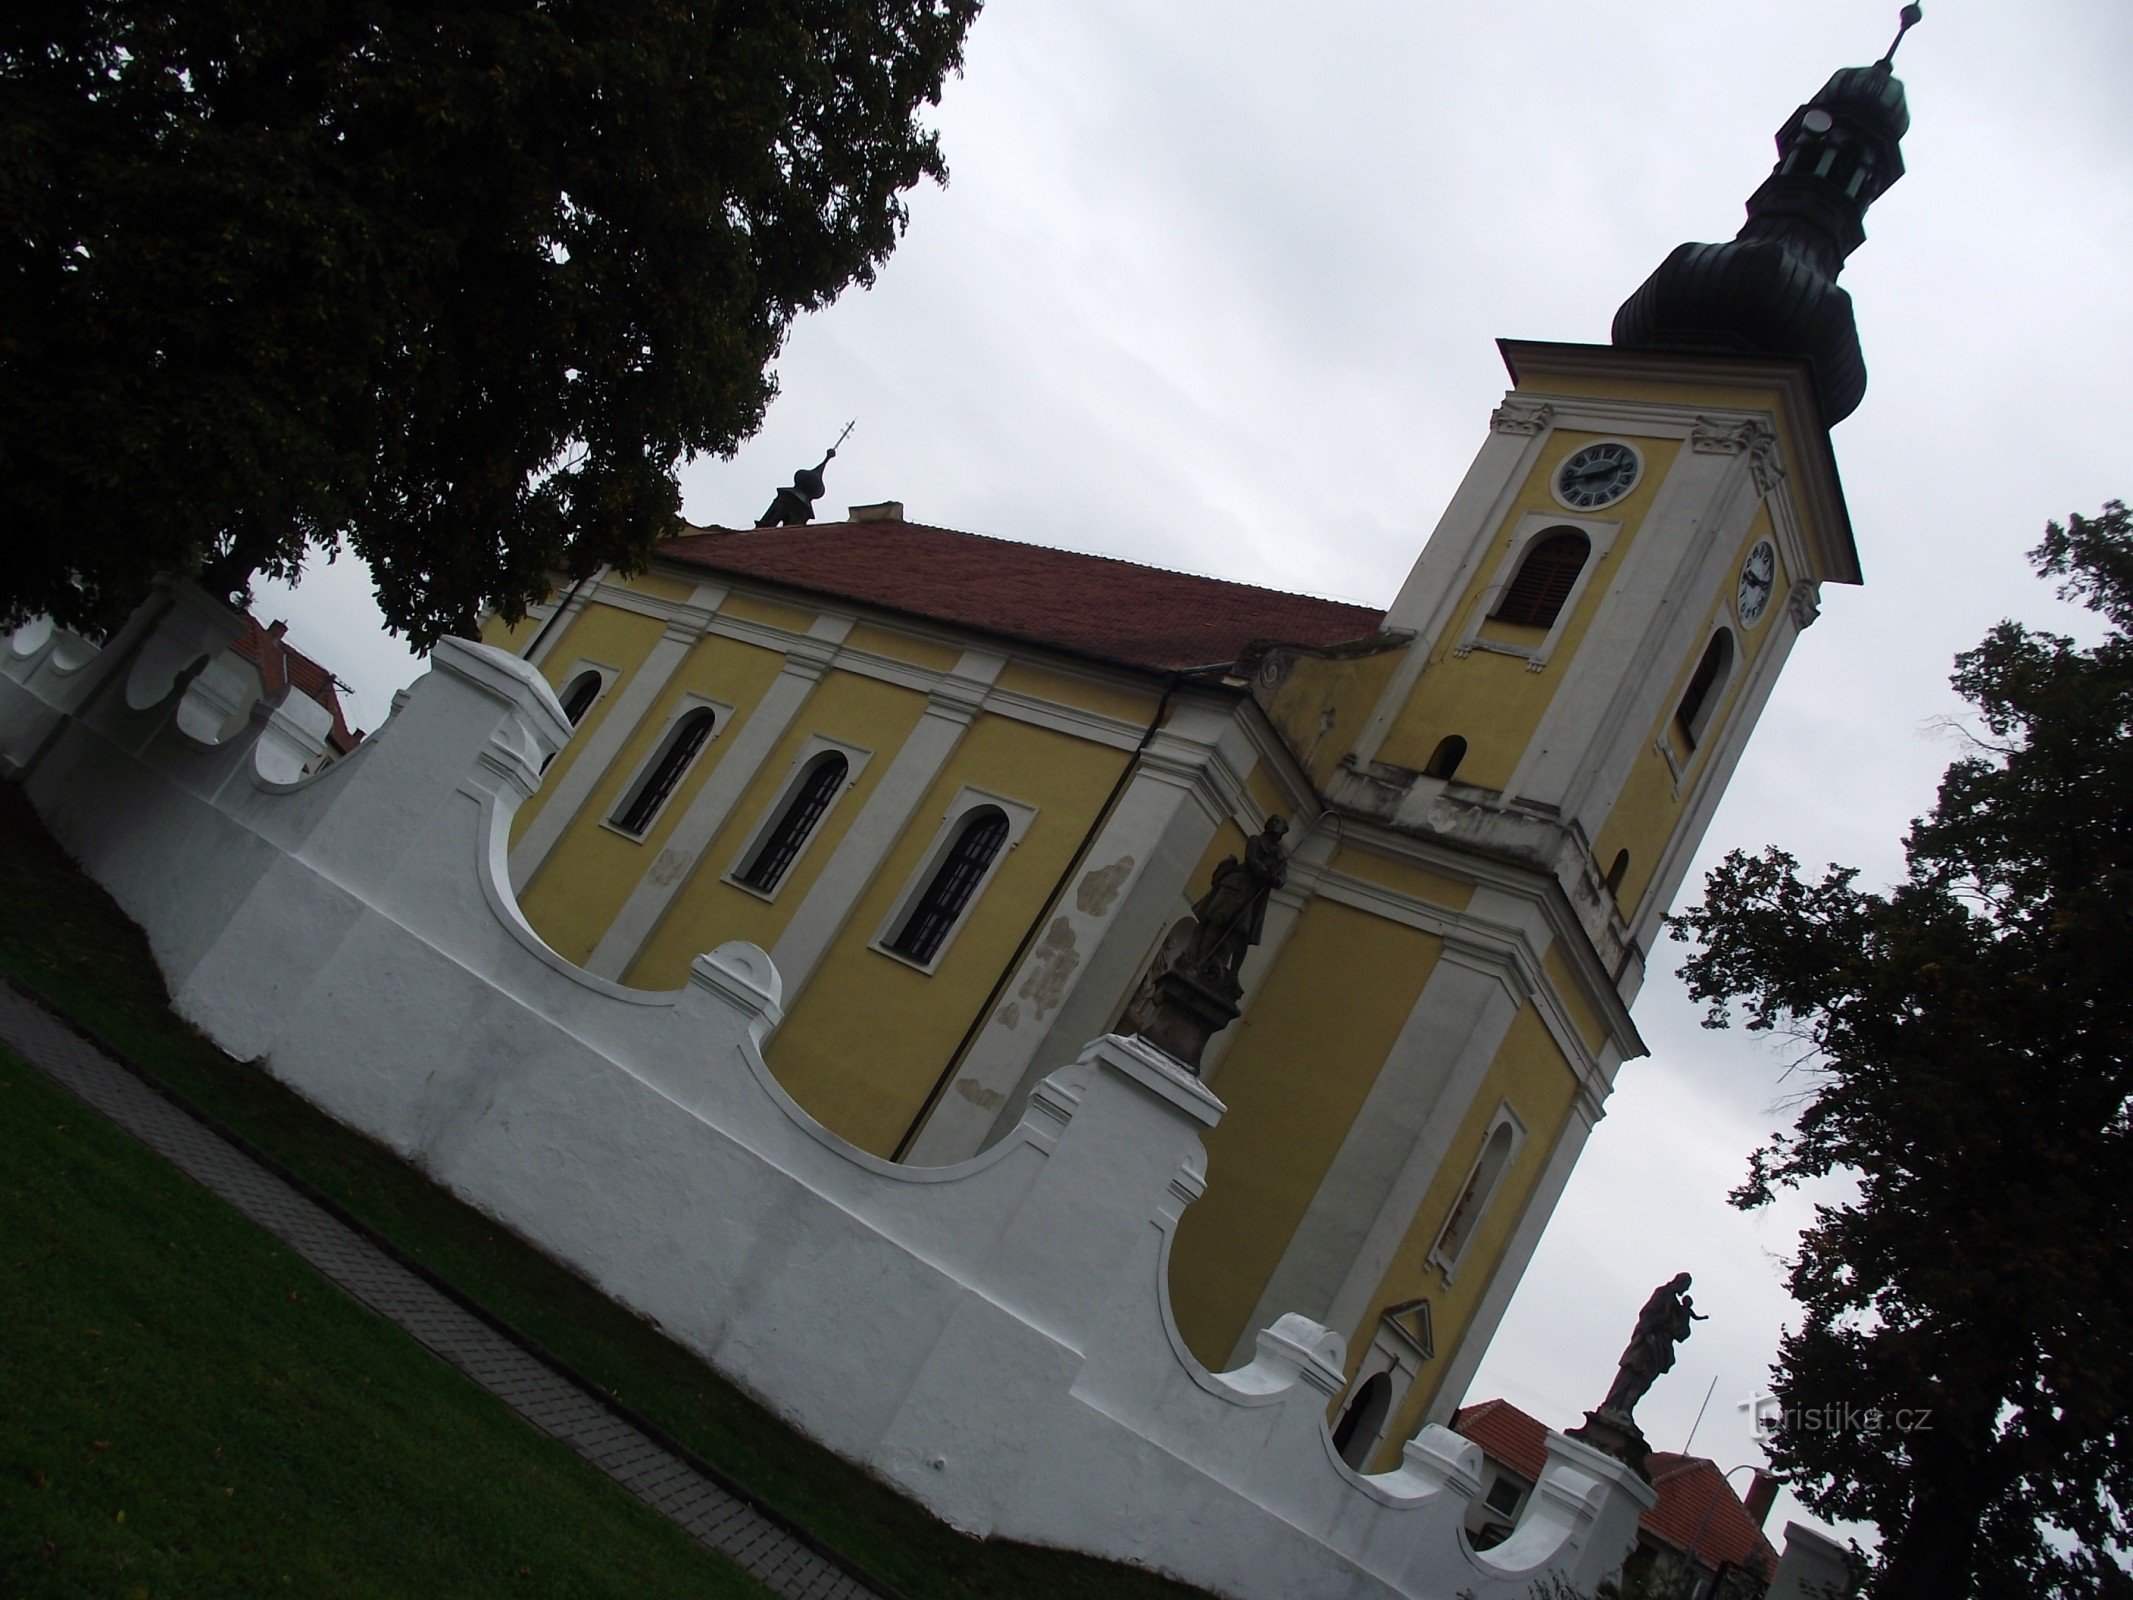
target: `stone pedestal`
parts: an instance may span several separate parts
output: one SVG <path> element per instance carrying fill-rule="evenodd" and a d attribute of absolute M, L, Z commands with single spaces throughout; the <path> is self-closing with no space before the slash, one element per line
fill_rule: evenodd
<path fill-rule="evenodd" d="M 1210 1038 L 1238 1017 L 1240 1009 L 1235 998 L 1207 985 L 1185 970 L 1174 968 L 1157 977 L 1152 987 L 1154 1003 L 1149 1007 L 1146 1021 L 1136 1029 L 1140 1036 L 1172 1056 L 1198 1076 L 1202 1054 Z"/>
<path fill-rule="evenodd" d="M 1566 1437 L 1582 1442 L 1626 1464 L 1641 1478 L 1649 1482 L 1647 1463 L 1651 1447 L 1629 1414 L 1604 1409 L 1586 1412 L 1583 1425 L 1567 1431 Z"/>

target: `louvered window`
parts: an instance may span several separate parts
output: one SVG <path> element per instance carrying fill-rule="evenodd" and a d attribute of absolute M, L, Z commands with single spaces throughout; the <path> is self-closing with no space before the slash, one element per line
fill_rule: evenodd
<path fill-rule="evenodd" d="M 806 771 L 769 834 L 764 839 L 738 881 L 766 895 L 774 891 L 827 810 L 849 773 L 849 762 L 842 753 L 830 752 L 818 757 Z"/>
<path fill-rule="evenodd" d="M 1590 544 L 1585 534 L 1565 528 L 1541 538 L 1529 548 L 1517 574 L 1501 598 L 1493 614 L 1494 620 L 1546 629 L 1553 626 L 1589 556 Z"/>
<path fill-rule="evenodd" d="M 714 730 L 715 715 L 711 710 L 699 708 L 688 713 L 672 727 L 661 751 L 624 806 L 613 818 L 614 824 L 625 832 L 642 836 Z"/>
<path fill-rule="evenodd" d="M 1691 752 L 1698 747 L 1729 674 L 1733 656 L 1732 638 L 1729 632 L 1721 629 L 1711 640 L 1692 677 L 1676 713 L 1676 724 Z"/>
<path fill-rule="evenodd" d="M 1006 840 L 1009 829 L 1008 817 L 995 807 L 983 807 L 967 816 L 921 897 L 890 944 L 892 950 L 922 965 L 932 962 Z"/>

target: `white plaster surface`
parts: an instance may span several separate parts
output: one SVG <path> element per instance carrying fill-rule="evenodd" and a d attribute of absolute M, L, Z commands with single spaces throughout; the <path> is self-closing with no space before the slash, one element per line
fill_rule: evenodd
<path fill-rule="evenodd" d="M 852 1148 L 807 1117 L 765 1069 L 758 1044 L 777 1018 L 781 980 L 763 951 L 735 942 L 699 958 L 681 991 L 635 992 L 573 966 L 539 943 L 510 895 L 506 846 L 510 817 L 569 730 L 552 693 L 526 663 L 451 639 L 380 731 L 316 777 L 286 784 L 264 707 L 218 744 L 193 736 L 187 670 L 234 632 L 234 615 L 181 592 L 114 638 L 108 672 L 124 693 L 83 694 L 52 660 L 61 636 L 21 629 L 0 658 L 0 749 L 63 842 L 147 930 L 180 1010 L 234 1055 L 252 1059 L 665 1328 L 802 1430 L 970 1532 L 1064 1546 L 1141 1563 L 1231 1596 L 1521 1600 L 1545 1572 L 1586 1587 L 1618 1565 L 1651 1492 L 1618 1464 L 1560 1436 L 1520 1525 L 1504 1545 L 1474 1553 L 1460 1527 L 1479 1482 L 1477 1449 L 1441 1428 L 1424 1429 L 1395 1471 L 1365 1478 L 1336 1458 L 1325 1420 L 1343 1365 L 1340 1338 L 1299 1314 L 1278 1317 L 1237 1371 L 1209 1373 L 1187 1354 L 1170 1319 L 1165 1265 L 1176 1217 L 1202 1190 L 1201 1134 L 1223 1111 L 1206 1087 L 1141 1043 L 1104 1036 L 1038 1085 L 1012 1134 L 955 1167 L 900 1168 Z"/>

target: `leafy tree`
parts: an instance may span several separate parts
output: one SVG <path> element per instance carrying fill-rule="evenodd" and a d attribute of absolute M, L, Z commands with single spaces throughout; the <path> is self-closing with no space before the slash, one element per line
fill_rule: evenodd
<path fill-rule="evenodd" d="M 1958 661 L 1953 683 L 1978 711 L 1979 744 L 1945 774 L 1934 809 L 1909 833 L 1907 878 L 1884 895 L 1860 891 L 1847 869 L 1806 880 L 1784 852 L 1729 856 L 1675 931 L 1696 946 L 1683 971 L 1713 1027 L 1744 1011 L 1748 1028 L 1784 1030 L 1805 1043 L 1813 1089 L 1796 1129 L 1757 1153 L 1735 1205 L 1762 1206 L 1779 1190 L 1838 1175 L 1856 1183 L 1853 1198 L 1821 1203 L 1789 1274 L 1805 1320 L 1782 1341 L 1774 1386 L 1786 1412 L 1771 1453 L 1808 1503 L 1827 1517 L 1873 1521 L 1884 1534 L 1871 1592 L 1880 1597 L 2123 1594 L 2133 1489 L 2133 640 L 2133 515 L 2115 501 L 2100 516 L 2051 525 L 2032 562 L 2098 616 L 2103 638 L 2092 647 L 2006 621 Z"/>
<path fill-rule="evenodd" d="M 193 568 L 233 591 L 258 572 L 291 575 L 308 547 L 350 548 L 372 563 L 387 621 L 423 644 L 492 606 L 515 618 L 562 571 L 640 561 L 677 512 L 679 459 L 732 448 L 757 427 L 776 383 L 766 370 L 794 316 L 871 277 L 905 223 L 904 191 L 944 171 L 935 136 L 917 120 L 954 67 L 980 0 L 464 0 L 443 7 L 394 0 L 24 0 L 0 10 L 0 524 L 10 558 L 0 570 L 0 618 L 38 609 L 94 626 L 125 612 L 157 571 Z"/>

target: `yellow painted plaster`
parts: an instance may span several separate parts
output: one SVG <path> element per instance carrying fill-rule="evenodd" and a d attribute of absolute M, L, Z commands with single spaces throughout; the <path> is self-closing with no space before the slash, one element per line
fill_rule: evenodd
<path fill-rule="evenodd" d="M 1597 1056 L 1606 1043 L 1607 1031 L 1600 1014 L 1593 1006 L 1560 944 L 1551 944 L 1544 957 L 1543 964 L 1553 990 L 1587 1048 Z"/>
<path fill-rule="evenodd" d="M 1005 665 L 996 680 L 996 689 L 1054 704 L 1081 709 L 1137 726 L 1146 726 L 1161 701 L 1160 693 L 1154 690 L 1136 690 L 1050 670 L 1011 660 Z"/>
<path fill-rule="evenodd" d="M 1321 897 L 1307 903 L 1244 1017 L 1223 1059 L 1218 1093 L 1229 1110 L 1207 1137 L 1208 1191 L 1182 1216 L 1171 1254 L 1170 1283 L 1179 1331 L 1199 1359 L 1211 1366 L 1223 1365 L 1346 1137 L 1442 951 L 1442 940 Z"/>
<path fill-rule="evenodd" d="M 1439 644 L 1393 724 L 1377 758 L 1385 763 L 1421 771 L 1443 737 L 1457 735 L 1467 740 L 1467 753 L 1457 775 L 1461 781 L 1498 790 L 1507 784 L 1612 583 L 1612 579 L 1680 451 L 1681 441 L 1635 435 L 1561 430 L 1552 435 L 1498 527 L 1487 559 L 1479 563 Z M 1571 520 L 1549 488 L 1560 462 L 1588 442 L 1614 437 L 1633 438 L 1644 458 L 1644 471 L 1635 490 L 1606 514 L 1624 526 L 1597 562 L 1542 671 L 1531 671 L 1526 659 L 1478 648 L 1463 658 L 1454 653 L 1495 578 L 1504 552 L 1529 513 Z M 1488 623 L 1484 627 L 1535 645 L 1546 635 L 1543 630 Z"/>
<path fill-rule="evenodd" d="M 1414 864 L 1345 844 L 1332 856 L 1331 869 L 1393 892 L 1454 910 L 1463 910 L 1470 903 L 1475 885 L 1439 874 Z"/>
<path fill-rule="evenodd" d="M 490 613 L 483 620 L 480 627 L 480 639 L 484 644 L 513 655 L 520 655 L 541 627 L 541 620 L 528 615 L 515 624 L 507 624 L 500 614 Z"/>
<path fill-rule="evenodd" d="M 1604 873 L 1620 850 L 1629 850 L 1630 864 L 1617 890 L 1618 903 L 1627 914 L 1639 904 L 1670 841 L 1681 822 L 1684 806 L 1697 781 L 1700 765 L 1716 748 L 1757 659 L 1774 633 L 1774 620 L 1788 601 L 1792 578 L 1780 551 L 1772 596 L 1757 627 L 1744 633 L 1733 622 L 1731 604 L 1741 565 L 1752 546 L 1766 537 L 1776 542 L 1767 508 L 1760 508 L 1722 576 L 1723 592 L 1708 603 L 1704 624 L 1695 637 L 1690 655 L 1678 664 L 1658 719 L 1598 834 L 1594 859 Z M 1722 624 L 1734 631 L 1735 662 L 1700 747 L 1691 752 L 1674 722 L 1675 711 L 1711 637 Z M 1656 746 L 1663 738 L 1676 757 L 1671 766 Z"/>
<path fill-rule="evenodd" d="M 610 574 L 604 581 L 618 587 L 628 588 L 644 595 L 677 604 L 689 602 L 696 592 L 697 581 L 649 571 L 624 578 Z"/>
<path fill-rule="evenodd" d="M 779 1079 L 809 1112 L 844 1137 L 877 1154 L 890 1155 L 909 1128 L 1071 861 L 1128 758 L 1126 754 L 1003 717 L 983 717 L 970 728 L 917 809 L 769 1046 L 767 1060 Z M 1037 812 L 1023 837 L 991 877 L 930 974 L 871 946 L 917 875 L 956 794 L 967 785 L 1017 801 Z"/>
<path fill-rule="evenodd" d="M 521 896 L 522 908 L 535 928 L 557 952 L 578 963 L 588 958 L 630 894 L 635 890 L 691 802 L 728 751 L 740 724 L 782 668 L 783 655 L 710 635 L 697 642 L 639 724 Z M 641 841 L 605 825 L 631 782 L 667 731 L 685 696 L 692 694 L 735 706 L 735 711 L 697 757 Z M 630 618 L 650 626 L 655 640 L 661 629 L 652 619 Z M 680 985 L 687 962 L 664 986 Z M 612 688 L 601 705 L 617 698 Z"/>
<path fill-rule="evenodd" d="M 1354 749 L 1357 734 L 1381 699 L 1405 652 L 1389 647 L 1368 656 L 1338 659 L 1299 655 L 1293 659 L 1277 690 L 1264 703 L 1269 719 L 1319 788 L 1323 791 L 1342 757 Z"/>
<path fill-rule="evenodd" d="M 1376 1332 L 1385 1308 L 1421 1297 L 1429 1298 L 1436 1356 L 1425 1362 L 1386 1432 L 1373 1471 L 1398 1460 L 1400 1443 L 1413 1435 L 1442 1382 L 1447 1363 L 1464 1338 L 1496 1267 L 1523 1217 L 1570 1116 L 1576 1086 L 1568 1063 L 1537 1011 L 1530 1003 L 1515 1018 L 1406 1234 L 1350 1343 L 1350 1375 Z M 1478 1223 L 1450 1284 L 1427 1258 L 1467 1178 L 1499 1106 L 1507 1102 L 1525 1126 L 1525 1137 Z"/>
<path fill-rule="evenodd" d="M 730 591 L 720 604 L 719 614 L 777 629 L 796 635 L 805 635 L 815 619 L 817 613 L 748 594 Z"/>
<path fill-rule="evenodd" d="M 930 640 L 859 622 L 852 628 L 843 642 L 843 648 L 850 651 L 878 656 L 921 667 L 929 671 L 945 673 L 955 666 L 962 653 L 959 649 Z"/>
<path fill-rule="evenodd" d="M 850 673 L 832 672 L 824 677 L 750 783 L 626 975 L 631 985 L 653 989 L 679 986 L 695 956 L 732 939 L 745 939 L 767 949 L 774 946 L 923 714 L 927 703 L 924 694 Z M 860 775 L 833 802 L 771 898 L 726 882 L 773 803 L 782 795 L 810 736 L 818 734 L 871 752 Z"/>
<path fill-rule="evenodd" d="M 534 816 L 538 815 L 564 775 L 570 771 L 592 731 L 604 721 L 629 678 L 635 674 L 666 628 L 658 619 L 594 602 L 574 617 L 546 651 L 540 671 L 554 689 L 562 687 L 562 676 L 584 661 L 617 669 L 621 676 L 612 681 L 544 773 L 541 786 L 513 818 L 511 839 L 514 844 Z"/>

